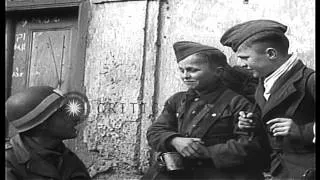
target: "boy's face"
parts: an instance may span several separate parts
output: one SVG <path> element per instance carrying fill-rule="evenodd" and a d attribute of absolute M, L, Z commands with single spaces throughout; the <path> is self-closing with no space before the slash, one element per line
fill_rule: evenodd
<path fill-rule="evenodd" d="M 209 65 L 208 61 L 206 57 L 201 55 L 193 54 L 184 59 L 178 63 L 179 68 L 180 72 L 180 76 L 185 85 L 190 89 L 194 89 L 200 91 L 204 90 L 210 86 L 214 86 L 214 83 L 218 81 L 218 76 L 216 73 L 216 68 Z"/>
<path fill-rule="evenodd" d="M 240 58 L 241 62 L 245 64 L 248 70 L 252 72 L 254 77 L 265 77 L 270 74 L 273 70 L 274 67 L 273 67 L 268 55 L 265 50 L 267 48 L 261 44 L 252 44 L 251 47 L 244 46 L 240 46 L 236 53 L 237 57 Z"/>

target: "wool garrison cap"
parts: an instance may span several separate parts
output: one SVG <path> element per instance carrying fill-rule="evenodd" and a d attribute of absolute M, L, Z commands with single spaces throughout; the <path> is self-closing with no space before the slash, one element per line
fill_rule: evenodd
<path fill-rule="evenodd" d="M 242 23 L 238 24 L 232 27 L 225 32 L 221 38 L 220 41 L 222 45 L 231 47 L 232 48 L 234 52 L 236 52 L 239 46 L 246 40 L 255 35 L 262 32 L 270 32 L 284 34 L 288 27 L 278 22 L 270 20 L 252 20 Z"/>
<path fill-rule="evenodd" d="M 211 53 L 216 54 L 220 56 L 224 56 L 224 55 L 219 49 L 198 43 L 189 41 L 180 41 L 173 44 L 173 48 L 176 56 L 177 62 L 179 62 L 185 58 L 193 54 L 195 54 L 202 51 L 213 52 Z"/>

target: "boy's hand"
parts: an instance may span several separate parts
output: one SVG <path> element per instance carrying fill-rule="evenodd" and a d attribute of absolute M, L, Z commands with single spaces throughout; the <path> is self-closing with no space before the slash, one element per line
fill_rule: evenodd
<path fill-rule="evenodd" d="M 265 124 L 270 125 L 270 132 L 274 133 L 273 134 L 273 136 L 287 136 L 289 134 L 291 127 L 293 123 L 292 119 L 286 118 L 277 118 L 270 120 Z"/>
<path fill-rule="evenodd" d="M 253 121 L 253 113 L 251 112 L 247 113 L 243 111 L 240 111 L 239 114 L 238 121 L 239 119 L 238 123 L 238 127 L 241 129 L 250 129 L 255 128 L 255 123 Z"/>
<path fill-rule="evenodd" d="M 208 154 L 206 147 L 204 146 L 202 141 L 198 138 L 190 138 L 180 137 L 176 137 L 171 140 L 172 147 L 173 146 L 183 157 L 196 158 L 200 158 Z"/>

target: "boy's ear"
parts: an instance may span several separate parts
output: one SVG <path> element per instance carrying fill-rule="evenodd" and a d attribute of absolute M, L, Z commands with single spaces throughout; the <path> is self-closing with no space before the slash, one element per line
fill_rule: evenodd
<path fill-rule="evenodd" d="M 276 49 L 274 48 L 268 48 L 265 50 L 267 57 L 268 55 L 269 59 L 273 59 L 272 60 L 277 58 L 278 53 Z"/>

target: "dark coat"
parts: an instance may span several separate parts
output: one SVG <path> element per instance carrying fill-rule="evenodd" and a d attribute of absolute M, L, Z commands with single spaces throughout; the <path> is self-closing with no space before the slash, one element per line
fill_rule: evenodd
<path fill-rule="evenodd" d="M 266 164 L 270 163 L 269 158 L 268 143 L 263 135 L 258 133 L 263 131 L 257 131 L 251 140 L 248 134 L 238 131 L 237 127 L 238 115 L 239 111 L 245 111 L 254 109 L 253 105 L 247 99 L 227 88 L 221 87 L 205 95 L 195 95 L 192 91 L 176 93 L 167 100 L 161 114 L 153 124 L 149 128 L 147 132 L 147 139 L 153 150 L 160 152 L 176 151 L 169 143 L 172 138 L 178 136 L 200 138 L 203 140 L 211 155 L 209 159 L 205 160 L 206 163 L 202 163 L 203 160 L 194 160 L 186 164 L 186 170 L 172 176 L 167 172 L 161 172 L 156 163 L 152 166 L 142 179 L 221 179 L 262 179 L 262 171 Z M 208 112 L 203 115 L 199 122 L 193 122 L 195 118 L 204 106 L 209 106 Z M 259 115 L 259 111 L 255 108 L 254 112 Z"/>
<path fill-rule="evenodd" d="M 261 84 L 258 86 L 255 97 L 257 102 L 261 108 L 263 122 L 266 122 L 274 118 L 284 117 L 285 118 L 291 118 L 294 123 L 289 135 L 284 137 L 276 138 L 269 134 L 269 137 L 271 145 L 274 150 L 272 156 L 272 162 L 270 171 L 273 176 L 278 177 L 288 177 L 301 178 L 301 175 L 309 168 L 315 168 L 315 144 L 312 143 L 313 136 L 313 125 L 315 121 L 315 75 L 314 71 L 308 68 L 300 61 L 290 70 L 290 71 L 278 79 L 271 90 L 271 94 L 268 101 L 266 102 L 263 96 L 263 85 Z"/>
<path fill-rule="evenodd" d="M 91 180 L 86 168 L 80 159 L 72 152 L 62 144 L 61 144 L 60 148 L 62 153 L 55 152 L 38 147 L 32 147 L 22 139 L 20 135 L 16 135 L 11 139 L 10 144 L 7 144 L 5 155 L 6 155 L 5 164 L 6 180 L 20 180 L 29 179 L 46 180 L 50 179 L 55 180 Z"/>

